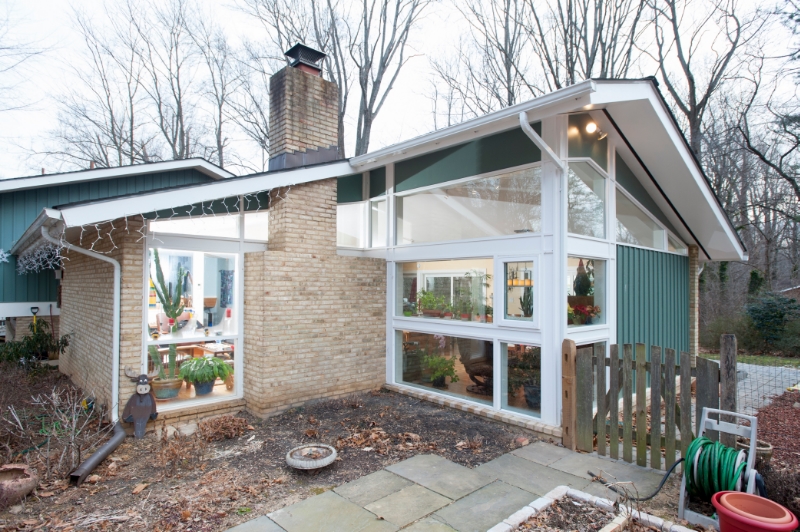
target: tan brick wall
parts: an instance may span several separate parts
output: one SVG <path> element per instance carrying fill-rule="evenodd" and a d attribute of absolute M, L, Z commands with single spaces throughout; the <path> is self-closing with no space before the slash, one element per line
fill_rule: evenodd
<path fill-rule="evenodd" d="M 326 148 L 338 145 L 338 89 L 337 85 L 322 78 L 288 66 L 270 78 L 270 156 L 274 157 L 282 153 L 304 152 L 308 149 Z"/>
<path fill-rule="evenodd" d="M 245 254 L 245 291 L 244 392 L 248 410 L 257 415 L 265 416 L 315 399 L 335 397 L 380 386 L 385 382 L 385 332 L 386 266 L 384 260 L 337 256 L 335 244 L 336 180 L 328 180 L 292 187 L 282 200 L 274 202 L 271 210 L 276 222 L 271 217 L 269 251 Z"/>
<path fill-rule="evenodd" d="M 32 322 L 32 316 L 14 317 L 14 324 L 10 325 L 11 319 L 7 318 L 7 341 L 18 340 L 30 334 L 29 326 Z M 52 321 L 47 308 L 41 310 L 37 318 L 37 322 L 43 319 L 50 325 L 52 323 L 51 329 L 56 336 L 60 336 L 60 318 L 58 315 L 52 316 Z"/>
<path fill-rule="evenodd" d="M 99 403 L 110 405 L 112 384 L 113 266 L 106 262 L 74 252 L 66 252 L 62 285 L 61 331 L 71 335 L 70 344 L 60 362 L 60 369 L 88 394 L 94 395 Z M 139 369 L 141 357 L 143 257 L 144 243 L 138 230 L 142 220 L 129 219 L 126 231 L 124 222 L 114 224 L 117 228 L 110 230 L 110 224 L 100 228 L 104 238 L 96 243 L 94 250 L 100 252 L 112 251 L 107 255 L 121 263 L 120 391 L 120 411 L 136 387 L 124 374 L 125 365 Z M 88 247 L 85 241 L 81 247 Z"/>

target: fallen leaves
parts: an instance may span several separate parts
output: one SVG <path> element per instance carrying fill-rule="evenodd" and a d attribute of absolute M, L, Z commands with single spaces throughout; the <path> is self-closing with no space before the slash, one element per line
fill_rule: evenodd
<path fill-rule="evenodd" d="M 100 475 L 94 474 L 92 475 L 91 475 L 86 478 L 86 482 L 91 484 L 95 484 L 101 480 L 101 479 Z"/>
<path fill-rule="evenodd" d="M 136 485 L 132 491 L 132 495 L 136 495 L 140 493 L 149 486 L 148 485 L 147 483 L 141 483 Z"/>

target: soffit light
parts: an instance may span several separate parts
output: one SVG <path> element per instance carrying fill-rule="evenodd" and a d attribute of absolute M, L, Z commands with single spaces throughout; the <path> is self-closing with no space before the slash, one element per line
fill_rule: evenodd
<path fill-rule="evenodd" d="M 587 133 L 592 134 L 596 132 L 598 128 L 596 123 L 592 122 L 590 122 L 586 125 L 586 129 L 585 127 Z"/>

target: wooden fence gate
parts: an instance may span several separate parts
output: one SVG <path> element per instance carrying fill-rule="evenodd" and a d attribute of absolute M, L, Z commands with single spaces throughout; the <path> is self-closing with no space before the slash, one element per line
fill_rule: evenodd
<path fill-rule="evenodd" d="M 696 367 L 692 368 L 689 354 L 655 346 L 650 347 L 650 362 L 644 344 L 611 345 L 607 357 L 604 342 L 577 348 L 572 340 L 564 340 L 562 350 L 562 435 L 564 447 L 605 455 L 631 463 L 635 460 L 638 465 L 657 469 L 668 468 L 677 460 L 676 451 L 684 456 L 700 422 L 703 407 L 736 411 L 736 338 L 732 335 L 723 335 L 720 364 L 697 356 Z M 722 444 L 734 446 L 732 439 L 723 434 Z M 695 409 L 695 426 L 693 431 L 691 412 Z M 718 440 L 719 434 L 708 434 L 711 439 Z M 692 382 L 694 378 L 695 398 L 692 397 Z"/>

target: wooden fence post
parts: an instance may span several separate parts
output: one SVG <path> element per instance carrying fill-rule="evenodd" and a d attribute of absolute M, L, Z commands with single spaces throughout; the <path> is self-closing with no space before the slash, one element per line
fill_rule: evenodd
<path fill-rule="evenodd" d="M 736 369 L 737 341 L 735 335 L 729 334 L 722 334 L 720 341 L 720 409 L 735 412 L 737 411 L 737 380 Z M 735 447 L 735 436 L 730 434 L 720 433 L 719 438 L 720 442 L 729 447 Z M 735 418 L 728 416 L 721 416 L 720 421 L 735 422 Z"/>
<path fill-rule="evenodd" d="M 577 450 L 585 452 L 592 452 L 594 436 L 593 409 L 593 395 L 594 373 L 592 369 L 593 348 L 591 346 L 578 349 L 576 353 L 576 374 L 575 383 L 576 413 L 576 428 L 575 437 Z"/>
<path fill-rule="evenodd" d="M 565 338 L 562 343 L 562 444 L 567 448 L 574 451 L 576 447 L 577 415 L 576 390 L 576 346 L 574 341 Z"/>

